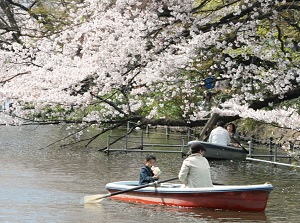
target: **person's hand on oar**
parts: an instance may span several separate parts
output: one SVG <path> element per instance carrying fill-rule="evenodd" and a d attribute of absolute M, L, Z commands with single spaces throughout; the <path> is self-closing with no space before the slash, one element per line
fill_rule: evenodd
<path fill-rule="evenodd" d="M 102 201 L 103 199 L 120 194 L 136 190 L 150 186 L 153 186 L 158 184 L 175 180 L 179 179 L 176 177 L 177 178 L 166 179 L 168 180 L 157 181 L 147 184 L 146 184 L 131 188 L 127 190 L 120 191 L 112 193 L 104 194 L 106 195 L 101 194 L 86 196 L 84 198 L 84 203 L 98 203 Z"/>
<path fill-rule="evenodd" d="M 242 146 L 244 145 L 240 144 L 238 140 L 233 137 L 230 137 L 243 149 L 246 153 L 250 153 L 249 152 L 245 147 Z"/>

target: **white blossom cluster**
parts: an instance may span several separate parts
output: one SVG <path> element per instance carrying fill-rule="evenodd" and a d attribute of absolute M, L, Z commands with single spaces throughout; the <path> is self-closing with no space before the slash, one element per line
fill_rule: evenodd
<path fill-rule="evenodd" d="M 74 23 L 50 35 L 41 35 L 45 29 L 42 23 L 25 13 L 19 14 L 17 20 L 23 35 L 19 38 L 23 43 L 3 44 L 0 50 L 0 83 L 0 97 L 2 101 L 14 100 L 22 105 L 29 103 L 34 105 L 35 111 L 41 111 L 44 107 L 59 105 L 67 109 L 73 106 L 83 109 L 99 102 L 98 109 L 85 115 L 84 121 L 102 121 L 137 113 L 145 106 L 152 107 L 146 118 L 157 118 L 158 111 L 163 108 L 164 102 L 177 101 L 184 119 L 193 121 L 204 118 L 212 111 L 200 109 L 196 101 L 202 99 L 204 89 L 199 86 L 199 82 L 193 82 L 192 72 L 207 69 L 204 78 L 208 76 L 209 72 L 213 75 L 218 74 L 217 78 L 225 78 L 228 83 L 227 88 L 231 93 L 229 101 L 225 102 L 223 109 L 212 110 L 223 115 L 238 115 L 268 122 L 275 122 L 281 126 L 297 129 L 299 125 L 299 115 L 290 108 L 269 111 L 255 110 L 248 108 L 251 101 L 262 101 L 270 95 L 276 95 L 283 98 L 285 93 L 297 87 L 300 80 L 298 45 L 294 43 L 293 38 L 279 37 L 278 26 L 283 23 L 279 6 L 292 3 L 281 1 L 259 0 L 230 1 L 224 6 L 212 0 L 203 5 L 191 0 L 168 0 L 156 1 L 142 0 L 138 1 L 128 0 L 86 0 L 79 3 L 74 2 L 73 7 L 68 8 L 68 17 Z M 0 38 L 10 39 L 12 33 L 7 33 Z M 294 4 L 300 4 L 296 0 Z"/>

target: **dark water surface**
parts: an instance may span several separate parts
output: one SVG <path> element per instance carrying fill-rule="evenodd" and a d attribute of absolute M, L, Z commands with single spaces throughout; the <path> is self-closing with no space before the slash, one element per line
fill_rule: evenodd
<path fill-rule="evenodd" d="M 268 205 L 264 213 L 222 211 L 187 208 L 170 207 L 127 203 L 106 199 L 98 205 L 83 205 L 83 196 L 97 194 L 106 194 L 105 184 L 113 181 L 126 180 L 137 180 L 139 171 L 146 153 L 112 153 L 108 156 L 93 149 L 77 148 L 58 148 L 54 147 L 42 149 L 41 148 L 69 133 L 62 127 L 52 126 L 26 126 L 24 127 L 1 127 L 0 140 L 0 222 L 29 222 L 60 223 L 76 222 L 85 223 L 107 222 L 118 223 L 135 223 L 144 222 L 148 223 L 197 222 L 299 222 L 300 196 L 300 178 L 299 169 L 287 167 L 274 167 L 270 164 L 254 162 L 245 162 L 218 161 L 210 162 L 213 181 L 228 184 L 256 184 L 271 182 L 274 187 L 269 199 Z M 163 172 L 160 180 L 176 177 L 180 168 L 183 159 L 180 154 L 164 153 L 156 153 L 157 159 L 157 164 Z M 106 145 L 106 139 L 99 144 Z"/>

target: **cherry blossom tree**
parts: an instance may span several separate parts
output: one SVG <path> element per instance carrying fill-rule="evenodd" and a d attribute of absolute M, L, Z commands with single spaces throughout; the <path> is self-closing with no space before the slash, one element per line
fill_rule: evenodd
<path fill-rule="evenodd" d="M 42 8 L 51 11 L 53 18 L 32 9 L 40 1 L 28 2 L 18 2 L 1 0 L 2 16 L 0 23 L 2 29 L 0 60 L 1 67 L 0 78 L 0 97 L 3 102 L 9 101 L 13 102 L 12 116 L 31 120 L 39 114 L 45 113 L 47 123 L 59 123 L 63 122 L 104 125 L 108 123 L 116 127 L 128 121 L 138 121 L 142 124 L 155 123 L 170 123 L 170 119 L 174 120 L 174 124 L 192 126 L 203 124 L 212 112 L 225 116 L 250 118 L 268 123 L 275 123 L 279 126 L 299 130 L 300 118 L 295 106 L 279 107 L 275 105 L 283 101 L 299 97 L 299 85 L 300 77 L 299 60 L 300 38 L 299 34 L 300 4 L 295 0 L 160 0 L 100 0 L 84 0 L 76 2 L 51 1 Z M 7 13 L 8 8 L 4 4 L 8 5 L 12 13 Z M 211 87 L 206 86 L 209 79 Z M 59 16 L 64 19 L 60 21 Z"/>

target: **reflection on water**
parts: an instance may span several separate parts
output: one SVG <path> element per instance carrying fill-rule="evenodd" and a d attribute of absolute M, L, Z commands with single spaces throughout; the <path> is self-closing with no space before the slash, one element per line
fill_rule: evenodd
<path fill-rule="evenodd" d="M 256 184 L 271 182 L 274 186 L 265 213 L 239 212 L 158 206 L 152 205 L 135 204 L 106 199 L 98 205 L 85 205 L 81 202 L 84 196 L 94 194 L 106 194 L 105 184 L 113 181 L 126 180 L 137 180 L 140 167 L 143 165 L 144 153 L 112 153 L 108 156 L 94 149 L 80 148 L 63 148 L 55 147 L 39 149 L 68 134 L 63 127 L 51 126 L 42 126 L 36 127 L 29 126 L 25 127 L 1 127 L 0 136 L 0 195 L 1 199 L 0 206 L 0 222 L 49 222 L 58 223 L 79 222 L 86 223 L 103 222 L 124 223 L 155 222 L 159 223 L 180 222 L 290 222 L 298 222 L 298 209 L 300 208 L 299 183 L 300 176 L 298 171 L 287 167 L 280 167 L 274 168 L 271 164 L 259 163 L 220 161 L 211 162 L 211 171 L 214 182 L 229 184 Z M 169 154 L 157 153 L 157 164 L 162 171 L 162 180 L 176 177 L 183 160 L 179 154 Z M 99 148 L 107 142 L 99 140 Z"/>
<path fill-rule="evenodd" d="M 230 222 L 251 221 L 259 222 L 260 221 L 266 221 L 266 217 L 265 213 L 241 212 L 228 211 L 220 210 L 212 210 L 196 208 L 191 208 L 169 207 L 156 207 L 155 210 L 160 211 L 163 209 L 171 214 L 173 213 L 178 215 L 192 217 L 196 219 L 205 219 L 208 221 L 219 220 L 225 222 L 223 221 Z"/>
<path fill-rule="evenodd" d="M 196 208 L 169 207 L 167 206 L 151 205 L 135 204 L 115 201 L 108 199 L 97 205 L 89 204 L 91 205 L 84 205 L 85 209 L 93 210 L 93 211 L 105 213 L 109 212 L 110 218 L 113 219 L 117 219 L 124 214 L 123 212 L 127 213 L 131 217 L 127 217 L 127 221 L 119 221 L 122 222 L 151 222 L 146 220 L 150 218 L 153 222 L 162 222 L 166 223 L 173 222 L 266 222 L 267 218 L 265 213 L 243 212 L 226 211 L 218 210 L 211 210 Z M 133 216 L 139 217 L 139 219 L 132 219 Z M 108 221 L 111 222 L 116 222 L 114 221 Z M 120 205 L 122 207 L 120 210 Z"/>

